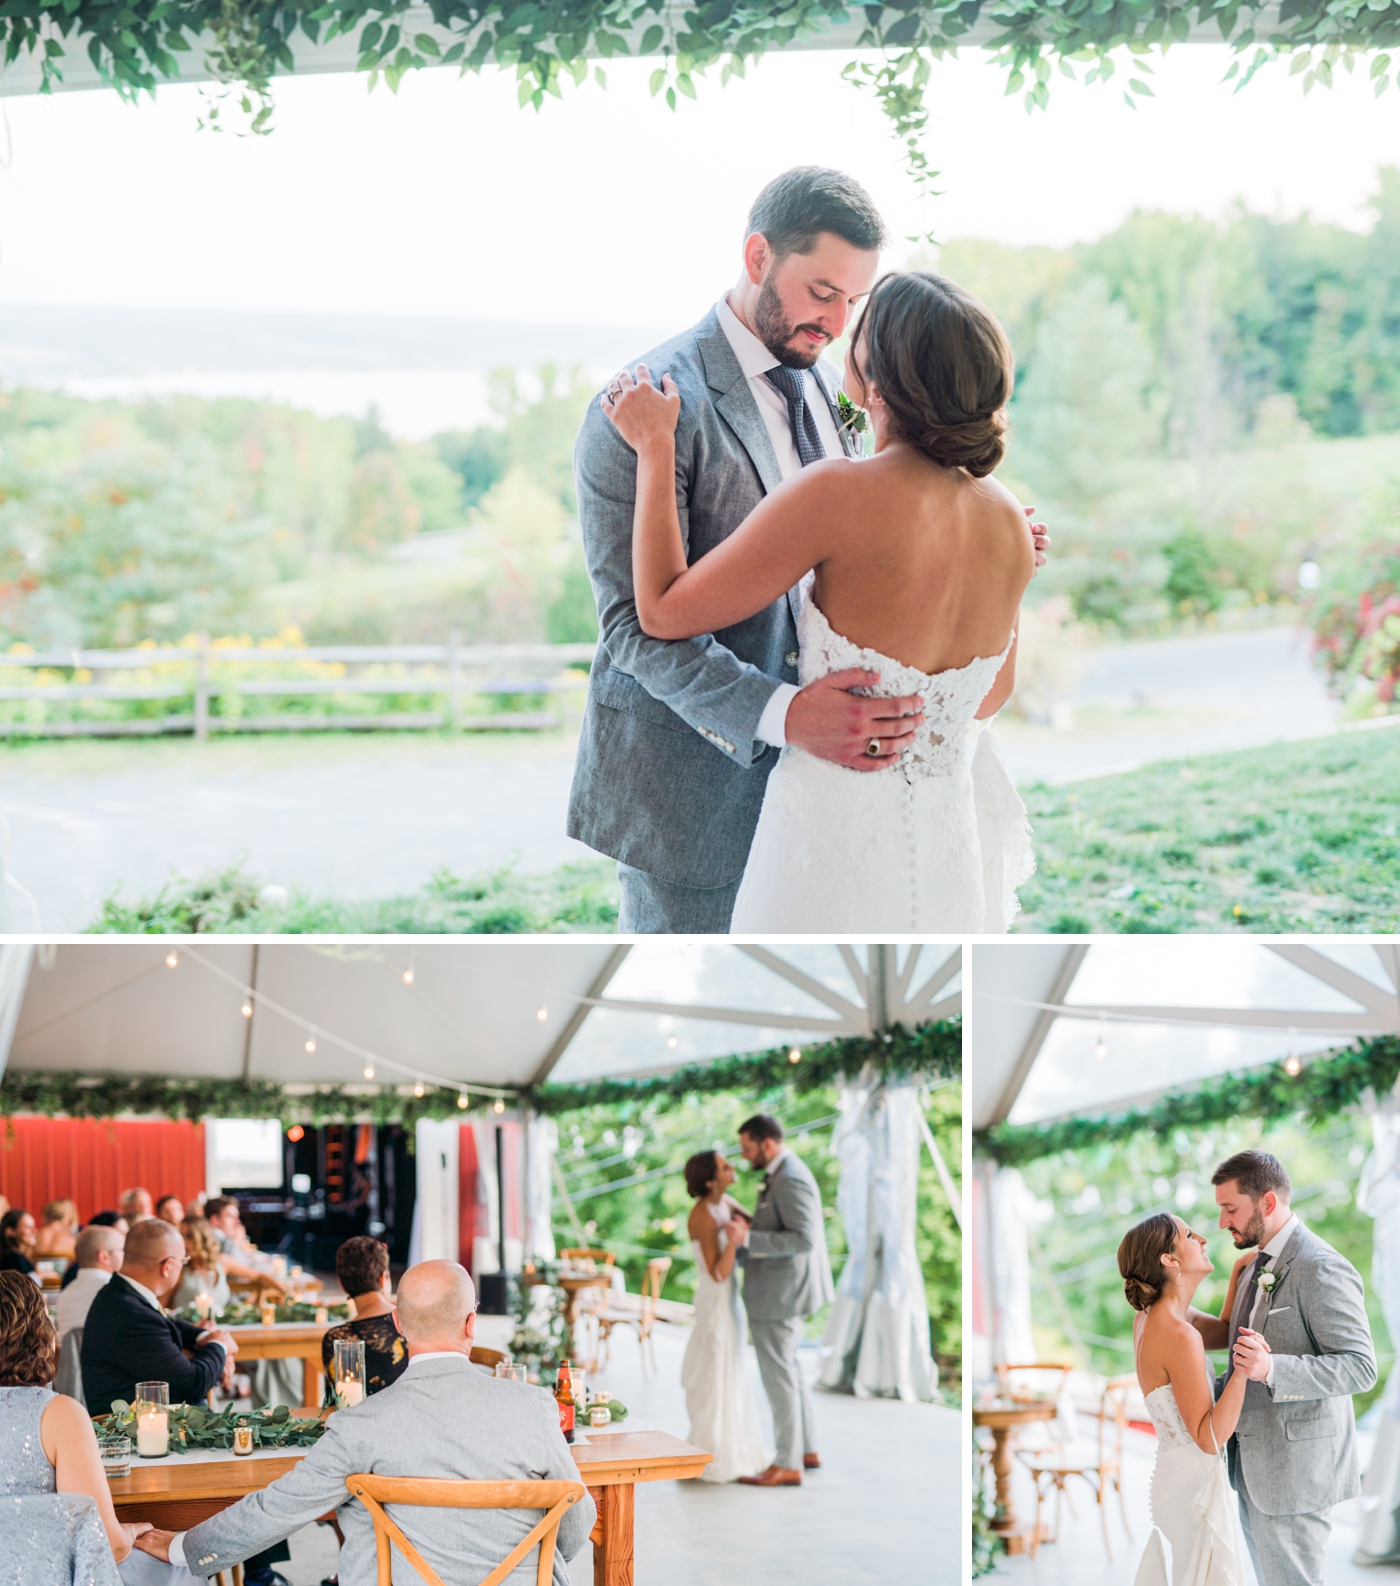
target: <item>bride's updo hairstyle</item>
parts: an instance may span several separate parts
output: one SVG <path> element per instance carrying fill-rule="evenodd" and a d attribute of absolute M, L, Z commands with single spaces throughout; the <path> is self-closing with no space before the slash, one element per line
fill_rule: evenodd
<path fill-rule="evenodd" d="M 875 387 L 900 438 L 942 467 L 964 467 L 973 477 L 985 477 L 997 467 L 1005 451 L 1006 407 L 1013 390 L 1014 358 L 1004 331 L 990 311 L 962 288 L 935 273 L 916 271 L 887 274 L 874 286 L 855 332 L 856 347 L 864 354 L 863 380 Z"/>
<path fill-rule="evenodd" d="M 706 1195 L 718 1172 L 717 1153 L 713 1150 L 695 1153 L 686 1161 L 683 1172 L 688 1193 L 694 1198 L 701 1198 Z"/>
<path fill-rule="evenodd" d="M 1173 1253 L 1180 1233 L 1176 1221 L 1170 1214 L 1163 1212 L 1150 1216 L 1129 1230 L 1118 1247 L 1117 1259 L 1127 1301 L 1135 1310 L 1146 1311 L 1161 1295 L 1168 1275 L 1161 1256 Z"/>

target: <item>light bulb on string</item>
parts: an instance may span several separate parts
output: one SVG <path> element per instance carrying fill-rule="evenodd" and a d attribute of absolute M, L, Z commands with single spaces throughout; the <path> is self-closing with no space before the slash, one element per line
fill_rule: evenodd
<path fill-rule="evenodd" d="M 1106 1060 L 1109 1051 L 1105 1036 L 1104 1026 L 1101 1022 L 1095 1047 L 1095 1058 L 1101 1062 Z"/>
<path fill-rule="evenodd" d="M 241 1006 L 240 1012 L 245 1019 L 251 1018 L 253 1013 L 253 1006 L 250 1000 L 245 999 Z"/>
<path fill-rule="evenodd" d="M 403 983 L 407 986 L 412 986 L 415 976 L 413 955 L 410 955 L 409 963 L 402 973 L 402 977 Z"/>
<path fill-rule="evenodd" d="M 788 1053 L 788 1061 L 792 1064 L 798 1064 L 801 1060 L 802 1054 L 799 1048 L 793 1046 Z"/>
<path fill-rule="evenodd" d="M 467 1093 L 463 1091 L 459 1093 L 457 1105 L 460 1110 L 467 1110 L 469 1103 L 469 1099 Z"/>
<path fill-rule="evenodd" d="M 548 1010 L 546 1000 L 542 999 L 536 1011 L 536 1017 L 539 1022 L 545 1022 L 548 1017 Z"/>
<path fill-rule="evenodd" d="M 177 967 L 179 960 L 178 953 L 172 950 L 166 954 L 165 960 L 166 966 L 172 969 Z"/>
<path fill-rule="evenodd" d="M 678 1039 L 675 1034 L 671 1034 L 667 1040 L 667 1044 L 668 1048 L 673 1049 L 677 1048 L 678 1044 Z"/>
<path fill-rule="evenodd" d="M 493 1109 L 496 1114 L 503 1114 L 505 1110 L 505 1104 L 503 1099 L 497 1098 L 494 1104 Z"/>
<path fill-rule="evenodd" d="M 425 1094 L 425 1086 L 421 1078 L 415 1084 L 413 1088 L 413 1094 L 418 1098 L 422 1098 Z"/>
<path fill-rule="evenodd" d="M 1296 1077 L 1301 1071 L 1303 1065 L 1300 1057 L 1296 1051 L 1296 1028 L 1290 1027 L 1289 1031 L 1290 1043 L 1290 1051 L 1283 1065 L 1285 1072 L 1291 1077 Z"/>
<path fill-rule="evenodd" d="M 316 1052 L 317 1046 L 314 1032 L 309 1034 L 305 1042 L 305 1049 L 308 1054 Z"/>
<path fill-rule="evenodd" d="M 373 1064 L 366 1064 L 363 1071 L 364 1078 L 367 1080 L 373 1080 L 375 1076 L 375 1069 Z"/>

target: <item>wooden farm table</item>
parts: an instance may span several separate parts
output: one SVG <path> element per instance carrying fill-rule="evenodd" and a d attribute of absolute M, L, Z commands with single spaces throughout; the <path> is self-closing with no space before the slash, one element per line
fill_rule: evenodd
<path fill-rule="evenodd" d="M 686 1479 L 699 1476 L 713 1456 L 665 1432 L 651 1430 L 632 1433 L 608 1433 L 574 1446 L 575 1461 L 598 1509 L 597 1521 L 590 1538 L 594 1549 L 594 1586 L 634 1586 L 634 1487 L 639 1482 Z M 185 1530 L 269 1484 L 293 1468 L 301 1454 L 259 1456 L 186 1464 L 178 1460 L 156 1465 L 133 1459 L 130 1475 L 109 1483 L 119 1520 L 129 1522 L 145 1520 L 163 1529 Z"/>
<path fill-rule="evenodd" d="M 241 1368 L 244 1361 L 301 1358 L 304 1372 L 302 1405 L 316 1410 L 322 1403 L 322 1341 L 326 1332 L 336 1323 L 292 1323 L 230 1325 L 227 1330 L 238 1344 L 235 1369 Z"/>
<path fill-rule="evenodd" d="M 1053 1420 L 1058 1413 L 1055 1401 L 1038 1401 L 1031 1403 L 1003 1401 L 987 1406 L 973 1406 L 973 1425 L 989 1427 L 993 1437 L 993 1468 L 996 1478 L 997 1515 L 990 1526 L 1010 1555 L 1030 1550 L 1033 1527 L 1023 1526 L 1015 1515 L 1012 1494 L 1011 1433 L 1016 1426 Z"/>

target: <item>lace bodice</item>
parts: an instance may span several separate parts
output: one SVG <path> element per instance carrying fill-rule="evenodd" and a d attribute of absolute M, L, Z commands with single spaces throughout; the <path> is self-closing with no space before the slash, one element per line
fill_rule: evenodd
<path fill-rule="evenodd" d="M 1199 1449 L 1185 1424 L 1170 1384 L 1166 1384 L 1146 1394 L 1144 1399 L 1158 1437 L 1159 1448 L 1164 1449 L 1186 1446 Z"/>
<path fill-rule="evenodd" d="M 1000 655 L 976 658 L 965 666 L 927 675 L 868 648 L 861 647 L 835 632 L 812 598 L 809 585 L 804 588 L 798 626 L 800 650 L 799 675 L 803 686 L 831 673 L 855 667 L 878 670 L 882 676 L 876 688 L 859 691 L 877 697 L 922 696 L 926 718 L 912 745 L 901 757 L 897 766 L 907 780 L 950 776 L 965 762 L 967 737 L 977 711 L 1004 664 L 1015 636 L 1013 632 Z"/>

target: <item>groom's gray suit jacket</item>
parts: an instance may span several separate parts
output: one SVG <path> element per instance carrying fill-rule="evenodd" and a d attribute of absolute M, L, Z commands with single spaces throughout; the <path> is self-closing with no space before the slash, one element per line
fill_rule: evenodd
<path fill-rule="evenodd" d="M 593 400 L 575 446 L 575 472 L 585 555 L 598 606 L 600 639 L 591 677 L 569 808 L 568 833 L 589 846 L 668 883 L 714 889 L 737 882 L 744 868 L 776 751 L 755 737 L 760 717 L 779 682 L 796 682 L 797 641 L 792 594 L 716 635 L 672 642 L 649 639 L 639 626 L 633 594 L 631 546 L 635 492 L 635 454 Z M 698 325 L 643 356 L 655 380 L 670 372 L 683 398 L 676 444 L 676 488 L 682 534 L 690 564 L 723 541 L 782 479 L 767 429 L 736 357 L 712 309 Z M 832 405 L 837 384 L 834 370 L 821 359 L 813 370 Z M 837 423 L 848 451 L 857 449 Z"/>
<path fill-rule="evenodd" d="M 790 1148 L 769 1173 L 769 1180 L 756 1205 L 747 1247 L 743 1252 L 745 1272 L 744 1301 L 750 1321 L 761 1322 L 809 1316 L 835 1297 L 820 1192 L 810 1169 Z"/>
<path fill-rule="evenodd" d="M 340 1586 L 376 1586 L 376 1544 L 369 1512 L 348 1494 L 344 1478 L 356 1474 L 483 1481 L 580 1480 L 579 1473 L 562 1435 L 554 1399 L 541 1389 L 484 1375 L 463 1357 L 426 1359 L 413 1363 L 395 1383 L 355 1407 L 333 1413 L 322 1438 L 291 1472 L 188 1531 L 184 1539 L 186 1563 L 197 1576 L 213 1576 L 335 1510 L 346 1538 L 339 1559 Z M 390 1506 L 390 1513 L 432 1567 L 454 1586 L 468 1586 L 485 1578 L 537 1522 L 541 1511 L 448 1509 Z M 586 1495 L 561 1521 L 553 1570 L 553 1586 L 570 1586 L 565 1561 L 579 1552 L 595 1523 L 595 1504 Z M 507 1577 L 512 1586 L 536 1586 L 538 1549 Z M 418 1581 L 418 1575 L 394 1549 L 394 1579 Z"/>
<path fill-rule="evenodd" d="M 1300 1223 L 1284 1249 L 1268 1266 L 1279 1278 L 1273 1290 L 1262 1295 L 1255 1317 L 1255 1330 L 1263 1334 L 1275 1358 L 1275 1386 L 1250 1380 L 1236 1434 L 1229 1442 L 1229 1474 L 1234 1488 L 1243 1485 L 1254 1508 L 1268 1515 L 1319 1514 L 1360 1492 L 1352 1395 L 1372 1388 L 1378 1377 L 1361 1276 L 1341 1254 Z M 1242 1279 L 1230 1321 L 1230 1344 L 1249 1317 L 1243 1315 L 1246 1285 Z M 1217 1378 L 1217 1397 L 1226 1377 Z"/>

